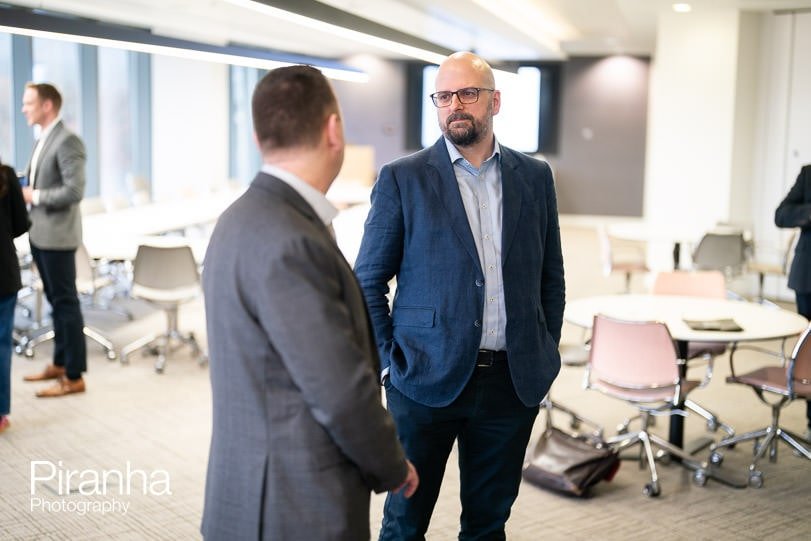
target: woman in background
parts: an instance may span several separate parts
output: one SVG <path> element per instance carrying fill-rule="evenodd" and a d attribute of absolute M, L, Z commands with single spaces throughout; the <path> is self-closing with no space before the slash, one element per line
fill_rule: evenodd
<path fill-rule="evenodd" d="M 20 185 L 14 170 L 0 162 L 0 434 L 9 427 L 8 415 L 10 411 L 10 382 L 13 324 L 17 293 L 21 286 L 20 269 L 13 240 L 27 231 L 30 224 Z"/>

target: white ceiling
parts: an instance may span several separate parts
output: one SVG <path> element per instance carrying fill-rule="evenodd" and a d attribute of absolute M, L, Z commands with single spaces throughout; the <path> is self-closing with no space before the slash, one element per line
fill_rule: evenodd
<path fill-rule="evenodd" d="M 670 10 L 672 2 L 664 0 L 319 0 L 323 3 L 415 36 L 451 50 L 474 50 L 490 60 L 561 59 L 571 55 L 596 55 L 618 53 L 650 55 L 654 51 L 658 13 L 662 10 Z M 100 20 L 148 28 L 157 34 L 216 44 L 239 43 L 294 53 L 333 58 L 369 53 L 390 57 L 398 56 L 373 47 L 305 28 L 217 0 L 2 0 L 6 3 L 67 13 Z M 760 11 L 780 9 L 811 8 L 811 0 L 692 0 L 694 12 L 721 7 L 734 7 Z"/>

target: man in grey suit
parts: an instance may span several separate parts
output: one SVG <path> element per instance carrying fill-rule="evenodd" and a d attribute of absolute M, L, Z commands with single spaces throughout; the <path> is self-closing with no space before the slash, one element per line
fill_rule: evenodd
<path fill-rule="evenodd" d="M 60 112 L 63 98 L 54 86 L 46 83 L 28 83 L 24 91 L 22 111 L 30 125 L 39 124 L 41 131 L 27 171 L 28 185 L 22 189 L 25 202 L 31 205 L 30 216 L 32 224 L 29 233 L 32 256 L 41 278 L 46 296 L 52 308 L 54 339 L 53 364 L 47 366 L 42 372 L 24 377 L 25 381 L 57 380 L 55 385 L 36 392 L 38 397 L 58 397 L 86 391 L 82 375 L 86 370 L 86 347 L 83 331 L 84 324 L 76 288 L 75 252 L 82 241 L 81 216 L 79 206 L 85 187 L 85 150 L 82 141 L 63 124 Z"/>
<path fill-rule="evenodd" d="M 304 65 L 273 70 L 257 84 L 252 101 L 254 132 L 265 164 L 248 189 L 219 219 L 208 248 L 203 273 L 213 401 L 213 426 L 201 532 L 207 540 L 257 539 L 280 540 L 361 540 L 370 538 L 369 509 L 370 491 L 401 490 L 407 498 L 417 489 L 418 477 L 398 442 L 392 420 L 382 406 L 377 376 L 380 366 L 363 297 L 353 273 L 334 242 L 330 225 L 337 212 L 324 196 L 343 162 L 344 142 L 339 106 L 328 82 L 318 70 Z"/>

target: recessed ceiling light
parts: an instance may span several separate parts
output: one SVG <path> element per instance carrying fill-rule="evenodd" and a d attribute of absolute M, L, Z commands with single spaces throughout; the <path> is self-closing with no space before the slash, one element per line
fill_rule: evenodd
<path fill-rule="evenodd" d="M 686 3 L 674 3 L 672 6 L 673 10 L 678 13 L 686 13 L 690 12 L 692 8 L 690 4 Z"/>

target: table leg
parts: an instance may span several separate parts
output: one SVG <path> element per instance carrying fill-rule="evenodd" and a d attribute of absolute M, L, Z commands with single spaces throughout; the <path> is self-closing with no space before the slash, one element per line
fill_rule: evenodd
<path fill-rule="evenodd" d="M 674 270 L 679 270 L 680 266 L 680 256 L 681 244 L 679 241 L 675 241 L 673 251 L 673 258 Z"/>

